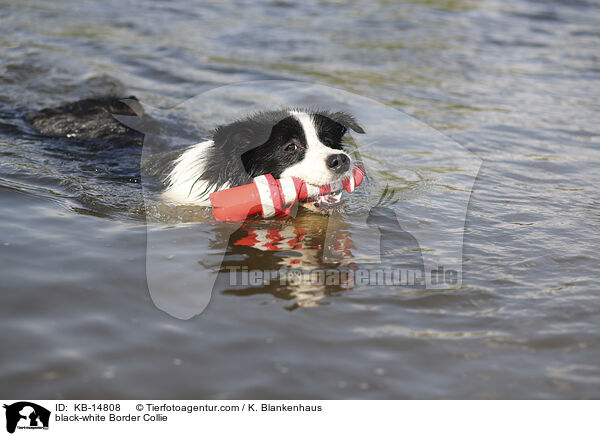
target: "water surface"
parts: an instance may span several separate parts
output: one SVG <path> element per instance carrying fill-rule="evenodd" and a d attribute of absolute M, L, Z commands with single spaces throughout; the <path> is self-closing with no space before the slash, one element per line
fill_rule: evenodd
<path fill-rule="evenodd" d="M 598 298 L 598 223 L 600 68 L 598 57 L 600 10 L 595 2 L 482 1 L 374 2 L 188 2 L 168 2 L 0 2 L 0 136 L 1 384 L 5 398 L 594 398 L 600 397 L 600 304 Z M 22 120 L 23 113 L 93 95 L 112 93 L 135 95 L 148 106 L 166 110 L 217 86 L 246 81 L 271 79 L 315 82 L 368 97 L 409 114 L 441 132 L 483 160 L 470 199 L 464 234 L 462 287 L 428 291 L 390 287 L 316 290 L 271 286 L 240 290 L 221 287 L 202 314 L 184 322 L 158 309 L 151 298 L 146 279 L 146 240 L 159 224 L 147 224 L 139 171 L 140 149 L 93 149 L 76 143 L 37 136 Z M 402 167 L 405 149 L 375 148 L 362 155 L 400 194 L 400 222 L 410 231 L 445 221 L 453 205 L 440 209 L 440 217 L 424 220 L 407 205 L 439 195 L 433 164 L 416 173 Z M 259 232 L 278 226 L 292 239 L 302 236 L 303 246 L 274 252 L 231 243 L 227 262 L 273 268 L 297 260 L 306 268 L 322 266 L 324 218 L 303 212 L 293 223 L 254 224 Z M 338 229 L 354 233 L 351 246 L 339 248 L 345 263 L 371 242 L 356 229 L 351 208 Z M 205 238 L 221 242 L 221 228 L 200 212 L 178 211 L 178 221 L 202 221 Z M 240 113 L 245 104 L 232 98 L 215 107 L 215 114 Z M 202 135 L 211 126 L 197 125 L 193 134 Z M 209 255 L 195 252 L 194 262 Z"/>

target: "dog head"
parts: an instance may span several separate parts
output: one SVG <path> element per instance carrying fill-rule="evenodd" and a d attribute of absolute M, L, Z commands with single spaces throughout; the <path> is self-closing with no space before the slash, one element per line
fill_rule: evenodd
<path fill-rule="evenodd" d="M 215 146 L 233 158 L 239 156 L 244 169 L 251 178 L 270 173 L 275 178 L 296 177 L 308 184 L 317 186 L 334 183 L 351 176 L 352 166 L 352 159 L 343 149 L 342 138 L 349 129 L 359 133 L 365 133 L 352 116 L 342 112 L 321 112 L 298 109 L 258 113 L 246 119 L 216 129 L 213 139 Z M 341 195 L 334 194 L 320 200 L 337 203 Z"/>

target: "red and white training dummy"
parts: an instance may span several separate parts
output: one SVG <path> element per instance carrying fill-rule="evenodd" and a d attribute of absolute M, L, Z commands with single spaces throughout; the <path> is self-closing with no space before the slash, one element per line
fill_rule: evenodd
<path fill-rule="evenodd" d="M 219 221 L 240 221 L 252 216 L 258 215 L 264 218 L 289 215 L 291 208 L 296 201 L 304 201 L 318 196 L 335 192 L 344 189 L 351 194 L 358 185 L 362 184 L 365 172 L 360 166 L 355 165 L 352 172 L 352 177 L 347 178 L 336 184 L 331 184 L 320 186 L 308 185 L 301 180 L 294 177 L 275 179 L 269 174 L 260 176 L 253 179 L 253 183 L 216 192 L 210 194 L 210 200 L 215 219 Z"/>

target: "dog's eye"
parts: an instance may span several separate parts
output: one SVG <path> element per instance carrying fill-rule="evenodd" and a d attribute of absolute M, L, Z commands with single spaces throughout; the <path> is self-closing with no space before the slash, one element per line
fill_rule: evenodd
<path fill-rule="evenodd" d="M 288 151 L 293 152 L 291 151 L 296 151 L 298 147 L 297 146 L 295 143 L 291 143 L 286 146 L 285 150 Z"/>

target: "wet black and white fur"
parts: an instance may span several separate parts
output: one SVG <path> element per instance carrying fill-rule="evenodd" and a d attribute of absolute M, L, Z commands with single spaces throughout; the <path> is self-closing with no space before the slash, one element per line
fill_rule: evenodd
<path fill-rule="evenodd" d="M 352 167 L 351 157 L 342 149 L 342 139 L 349 128 L 358 133 L 365 132 L 350 115 L 342 112 L 325 112 L 300 109 L 291 109 L 257 113 L 247 118 L 216 128 L 211 139 L 188 147 L 174 162 L 165 179 L 166 188 L 162 196 L 168 201 L 179 204 L 210 205 L 209 194 L 216 191 L 250 183 L 253 178 L 265 174 L 270 174 L 275 178 L 296 177 L 311 185 L 319 186 L 339 181 L 351 175 Z M 337 204 L 341 198 L 341 192 L 320 197 L 311 202 L 314 206 Z"/>

